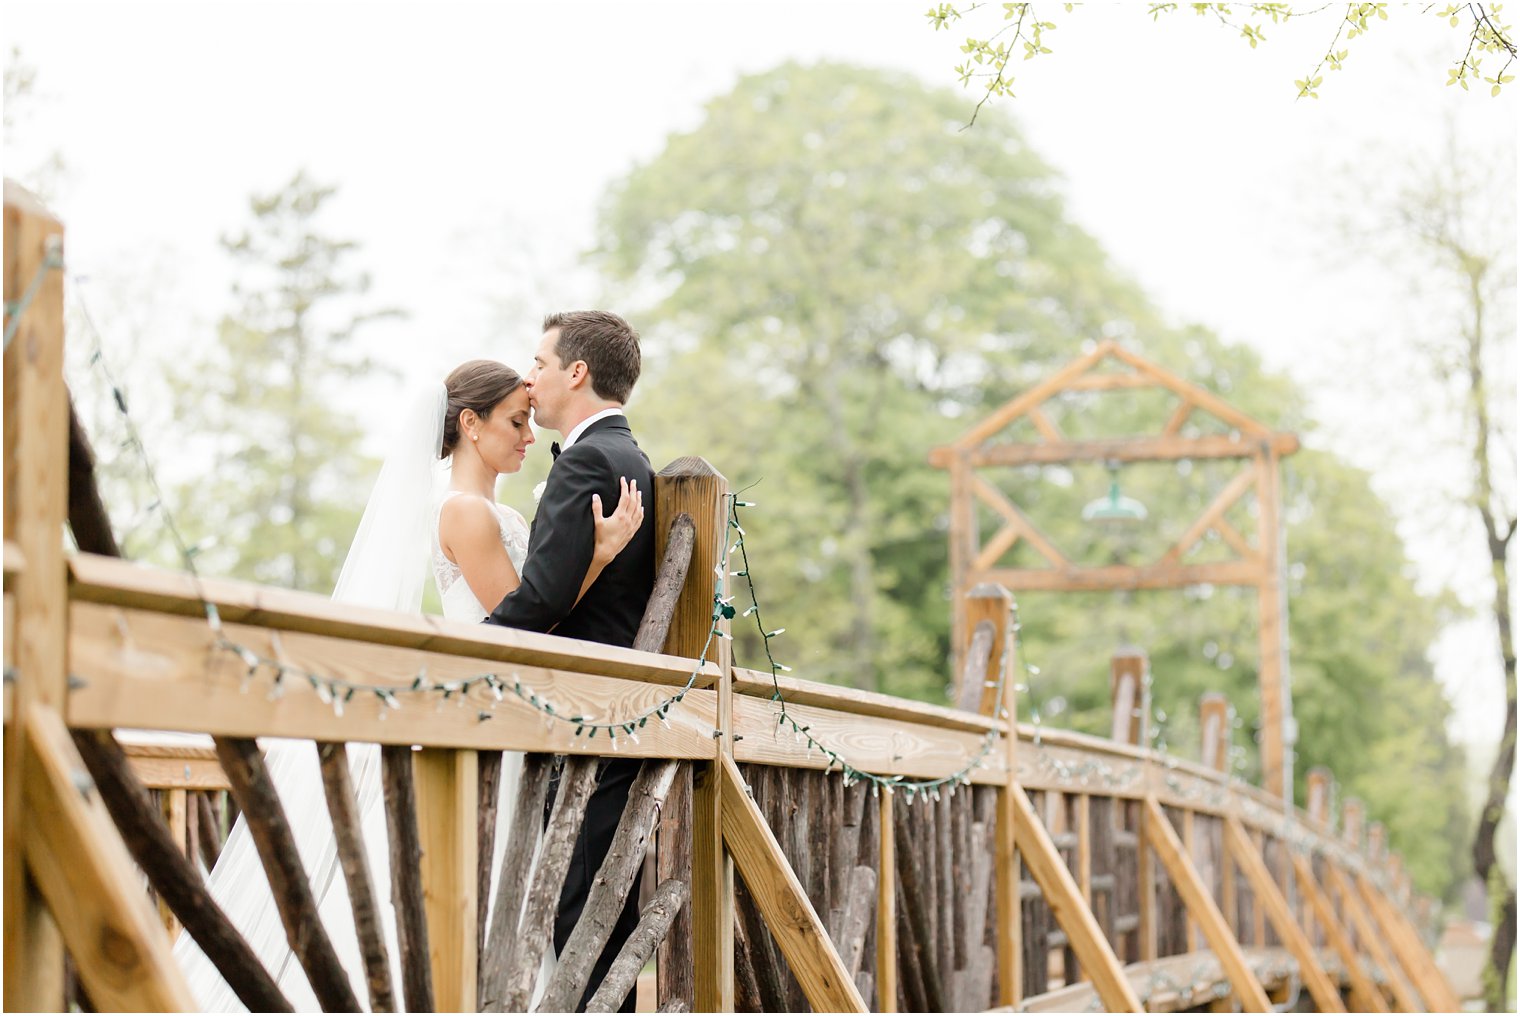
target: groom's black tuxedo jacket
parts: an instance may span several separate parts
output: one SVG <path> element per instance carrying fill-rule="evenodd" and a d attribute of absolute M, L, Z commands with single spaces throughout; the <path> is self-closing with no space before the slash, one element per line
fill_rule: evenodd
<path fill-rule="evenodd" d="M 529 548 L 519 587 L 505 597 L 486 620 L 492 624 L 542 632 L 624 647 L 632 646 L 654 581 L 655 534 L 653 472 L 649 460 L 636 443 L 625 417 L 613 416 L 594 422 L 554 462 L 531 526 Z M 600 493 L 604 512 L 610 513 L 617 505 L 621 477 L 632 479 L 643 493 L 646 509 L 643 524 L 630 542 L 605 569 L 578 604 L 575 599 L 592 559 L 595 541 L 591 496 Z"/>

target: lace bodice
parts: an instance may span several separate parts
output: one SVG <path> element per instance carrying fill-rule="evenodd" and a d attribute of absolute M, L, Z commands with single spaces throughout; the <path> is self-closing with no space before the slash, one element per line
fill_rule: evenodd
<path fill-rule="evenodd" d="M 478 622 L 497 605 L 484 606 L 479 603 L 458 566 L 444 555 L 439 539 L 438 528 L 443 503 L 453 496 L 475 496 L 459 491 L 445 491 L 433 514 L 431 560 L 434 579 L 440 594 L 444 615 L 449 620 Z M 514 568 L 521 575 L 528 547 L 529 523 L 517 510 L 493 501 L 491 505 L 499 520 L 501 539 Z"/>

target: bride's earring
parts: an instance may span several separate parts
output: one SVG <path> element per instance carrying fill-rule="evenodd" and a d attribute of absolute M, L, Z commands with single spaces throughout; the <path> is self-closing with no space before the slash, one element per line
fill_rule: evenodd
<path fill-rule="evenodd" d="M 478 442 L 478 434 L 471 434 L 471 436 L 472 440 Z"/>

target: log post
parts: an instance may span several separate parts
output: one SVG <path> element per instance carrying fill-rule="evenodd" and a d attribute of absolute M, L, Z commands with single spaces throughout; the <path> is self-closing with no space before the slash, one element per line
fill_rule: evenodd
<path fill-rule="evenodd" d="M 1328 831 L 1332 825 L 1330 808 L 1333 777 L 1329 769 L 1321 765 L 1311 769 L 1307 775 L 1307 796 L 1306 807 L 1310 820 L 1323 826 Z"/>
<path fill-rule="evenodd" d="M 1365 852 L 1368 859 L 1375 868 L 1384 864 L 1386 860 L 1387 835 L 1385 825 L 1380 821 L 1374 821 L 1368 825 L 1366 833 L 1366 843 Z"/>
<path fill-rule="evenodd" d="M 1111 659 L 1111 702 L 1113 707 L 1112 738 L 1120 743 L 1141 746 L 1147 745 L 1151 696 L 1151 679 L 1147 654 L 1142 650 L 1129 645 L 1116 650 Z"/>
<path fill-rule="evenodd" d="M 1346 798 L 1342 808 L 1342 838 L 1354 851 L 1361 852 L 1364 848 L 1364 828 L 1365 810 L 1362 800 L 1355 798 Z"/>
<path fill-rule="evenodd" d="M 997 790 L 996 855 L 996 918 L 997 938 L 995 944 L 999 991 L 998 1006 L 1016 1006 L 1022 1000 L 1020 866 L 1016 835 L 1017 743 L 1016 635 L 1012 630 L 1014 620 L 1012 595 L 997 584 L 979 584 L 967 593 L 962 608 L 969 639 L 982 621 L 990 622 L 995 634 L 988 671 L 989 688 L 983 696 L 983 712 L 992 714 L 1008 725 L 1001 746 L 1006 780 Z M 994 709 L 992 699 L 999 676 L 1002 684 L 1001 701 Z"/>
<path fill-rule="evenodd" d="M 734 1003 L 733 941 L 734 929 L 733 867 L 722 847 L 721 803 L 715 766 L 705 766 L 687 794 L 690 764 L 683 764 L 662 819 L 656 855 L 660 878 L 685 877 L 681 862 L 689 858 L 690 902 L 681 908 L 657 952 L 659 1005 L 682 1001 L 693 1011 L 732 1011 Z M 665 642 L 666 653 L 693 658 L 704 652 L 712 622 L 714 585 L 728 536 L 726 479 L 701 457 L 682 457 L 665 466 L 655 478 L 656 557 L 664 555 L 673 523 L 682 512 L 690 516 L 694 524 L 692 556 Z M 732 703 L 727 640 L 708 647 L 709 658 L 719 663 L 718 703 L 719 751 L 732 755 Z M 688 815 L 675 813 L 683 800 L 690 803 Z"/>
<path fill-rule="evenodd" d="M 1222 693 L 1210 692 L 1202 697 L 1200 705 L 1201 759 L 1204 765 L 1219 772 L 1228 774 L 1230 770 L 1231 731 L 1228 699 Z"/>
<path fill-rule="evenodd" d="M 24 836 L 31 820 L 26 816 L 24 719 L 36 703 L 66 716 L 67 593 L 62 534 L 66 517 L 68 434 L 68 399 L 63 376 L 63 225 L 31 194 L 7 179 L 4 184 L 4 272 L 5 327 L 11 338 L 4 350 L 4 540 L 18 549 L 26 565 L 9 583 L 16 645 L 8 650 L 15 664 L 10 717 L 4 740 L 4 1008 L 10 1011 L 58 1011 L 64 1007 L 64 957 L 61 936 L 25 866 Z"/>
<path fill-rule="evenodd" d="M 1258 631 L 1262 770 L 1263 790 L 1292 804 L 1293 788 L 1293 744 L 1296 739 L 1288 664 L 1288 623 L 1286 587 L 1283 580 L 1285 541 L 1280 512 L 1281 453 L 1269 441 L 1263 440 L 1255 456 L 1258 537 L 1257 548 L 1261 564 L 1258 591 L 1259 627 Z"/>

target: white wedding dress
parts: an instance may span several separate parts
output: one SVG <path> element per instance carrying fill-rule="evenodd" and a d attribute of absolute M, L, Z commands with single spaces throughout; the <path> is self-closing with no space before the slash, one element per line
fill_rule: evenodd
<path fill-rule="evenodd" d="M 265 738 L 260 743 L 316 898 L 323 924 L 362 1004 L 368 1003 L 366 982 L 345 881 L 337 854 L 314 742 Z M 297 1012 L 321 1010 L 299 962 L 293 955 L 249 831 L 240 816 L 208 878 L 208 889 L 253 949 Z M 389 847 L 377 745 L 349 745 L 348 753 L 373 886 L 383 916 L 396 1006 L 403 1007 L 399 954 L 390 899 Z M 454 496 L 475 496 L 447 490 L 431 512 L 431 565 L 446 620 L 479 624 L 487 614 L 457 567 L 441 551 L 437 528 L 443 501 Z M 205 1011 L 247 1011 L 188 934 L 181 932 L 173 950 L 187 976 L 197 1004 Z M 491 883 L 492 904 L 521 773 L 523 753 L 504 752 Z M 491 502 L 500 522 L 500 536 L 515 569 L 521 574 L 528 547 L 529 522 L 516 510 Z M 544 974 L 553 967 L 552 949 L 547 951 Z"/>

